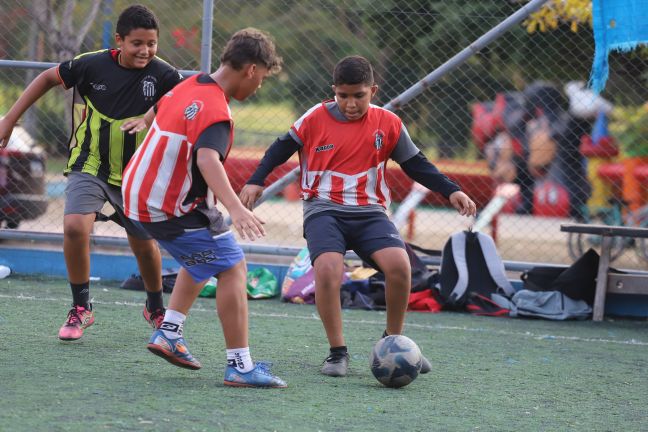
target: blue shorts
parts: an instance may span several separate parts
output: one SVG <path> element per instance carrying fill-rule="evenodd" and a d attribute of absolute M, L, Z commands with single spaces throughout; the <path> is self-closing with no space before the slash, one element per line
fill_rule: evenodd
<path fill-rule="evenodd" d="M 157 239 L 161 246 L 169 252 L 181 266 L 187 270 L 196 283 L 217 275 L 231 268 L 244 259 L 244 254 L 231 231 L 212 237 L 208 228 L 185 232 L 181 235 L 170 240 Z"/>
<path fill-rule="evenodd" d="M 347 250 L 352 250 L 364 261 L 378 269 L 376 265 L 370 257 L 375 252 L 390 247 L 399 247 L 404 249 L 405 245 L 397 229 L 384 213 L 345 214 L 322 212 L 307 218 L 304 223 L 304 235 L 306 239 L 312 264 L 318 256 L 326 252 L 338 252 L 344 255 Z"/>

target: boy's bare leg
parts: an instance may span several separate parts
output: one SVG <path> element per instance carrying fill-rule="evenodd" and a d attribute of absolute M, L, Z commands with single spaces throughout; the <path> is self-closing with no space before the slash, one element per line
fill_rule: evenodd
<path fill-rule="evenodd" d="M 390 247 L 374 252 L 371 257 L 385 275 L 387 316 L 386 330 L 389 335 L 402 334 L 404 326 L 405 314 L 408 304 L 411 287 L 411 265 L 407 253 L 404 249 L 396 247 Z"/>
<path fill-rule="evenodd" d="M 137 260 L 138 265 L 146 291 L 151 292 L 160 292 L 162 289 L 162 280 L 161 276 L 162 268 L 160 251 L 156 241 L 152 239 L 140 239 L 128 234 L 128 239 L 131 249 Z"/>
<path fill-rule="evenodd" d="M 81 339 L 85 329 L 94 323 L 94 316 L 89 300 L 90 254 L 90 247 L 89 240 L 95 218 L 95 213 L 86 215 L 80 214 L 69 214 L 64 216 L 64 254 L 72 296 L 72 307 L 64 324 L 59 330 L 58 338 L 66 341 Z"/>
<path fill-rule="evenodd" d="M 182 313 L 183 315 L 187 315 L 195 300 L 204 286 L 207 280 L 195 282 L 189 273 L 185 269 L 181 267 L 178 273 L 176 280 L 168 305 L 168 309 Z"/>
<path fill-rule="evenodd" d="M 206 281 L 196 282 L 184 268 L 180 268 L 162 324 L 153 334 L 147 347 L 150 351 L 177 366 L 194 370 L 202 368 L 200 362 L 191 355 L 183 337 L 183 329 L 184 321 L 193 303 L 203 287 Z"/>
<path fill-rule="evenodd" d="M 325 252 L 317 257 L 314 263 L 315 283 L 315 292 L 316 306 L 326 332 L 329 343 L 331 347 L 339 347 L 345 345 L 341 312 L 340 292 L 342 275 L 344 270 L 343 255 L 336 252 Z"/>
<path fill-rule="evenodd" d="M 248 339 L 248 309 L 246 285 L 247 277 L 247 268 L 245 259 L 241 261 L 229 269 L 217 275 L 218 285 L 216 292 L 216 302 L 217 310 L 223 331 L 226 347 L 228 349 L 240 348 L 249 346 Z"/>
<path fill-rule="evenodd" d="M 403 333 L 405 314 L 407 309 L 411 287 L 411 265 L 407 253 L 403 248 L 391 247 L 376 251 L 371 257 L 382 271 L 386 279 L 386 294 L 387 316 L 386 330 L 388 335 L 398 335 Z M 428 373 L 431 369 L 431 364 L 425 356 L 422 356 L 422 360 L 421 373 Z"/>
<path fill-rule="evenodd" d="M 95 218 L 95 213 L 90 214 L 69 214 L 64 216 L 64 240 L 63 247 L 69 282 L 75 284 L 81 284 L 89 282 L 90 272 L 90 236 Z"/>

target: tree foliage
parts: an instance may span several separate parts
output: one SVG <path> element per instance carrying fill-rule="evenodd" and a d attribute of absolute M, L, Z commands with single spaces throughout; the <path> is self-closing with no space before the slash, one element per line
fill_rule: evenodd
<path fill-rule="evenodd" d="M 550 0 L 538 11 L 532 14 L 524 23 L 529 33 L 533 33 L 537 31 L 544 32 L 557 29 L 562 24 L 568 24 L 571 31 L 577 32 L 580 26 L 586 25 L 591 29 L 592 23 L 592 4 L 591 0 Z"/>

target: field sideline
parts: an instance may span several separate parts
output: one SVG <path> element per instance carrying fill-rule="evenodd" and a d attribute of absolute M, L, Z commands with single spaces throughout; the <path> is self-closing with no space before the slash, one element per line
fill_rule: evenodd
<path fill-rule="evenodd" d="M 446 312 L 440 314 L 408 313 L 406 334 L 415 340 L 433 364 L 433 371 L 400 390 L 383 388 L 371 375 L 368 366 L 368 353 L 384 328 L 384 313 L 345 310 L 345 329 L 351 353 L 350 376 L 338 380 L 317 374 L 327 346 L 315 308 L 267 300 L 250 302 L 250 333 L 253 358 L 273 361 L 276 373 L 289 382 L 288 390 L 235 389 L 223 387 L 224 346 L 212 299 L 199 299 L 184 330 L 193 354 L 203 362 L 203 369 L 195 372 L 175 368 L 144 349 L 151 332 L 141 317 L 143 293 L 120 290 L 117 282 L 103 282 L 92 286 L 97 321 L 77 343 L 61 343 L 56 336 L 69 304 L 68 287 L 63 279 L 11 277 L 0 281 L 0 325 L 4 350 L 0 350 L 0 431 L 144 430 L 159 431 L 266 431 L 469 430 L 564 431 L 645 430 L 648 420 L 648 374 L 648 321 L 563 322 L 486 318 Z"/>

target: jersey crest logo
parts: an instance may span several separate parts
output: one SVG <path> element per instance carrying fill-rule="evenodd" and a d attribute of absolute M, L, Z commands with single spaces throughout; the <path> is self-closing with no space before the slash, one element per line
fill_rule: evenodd
<path fill-rule="evenodd" d="M 383 146 L 384 132 L 380 130 L 376 130 L 374 133 L 374 138 L 375 136 L 374 142 L 374 146 L 376 150 L 380 150 Z"/>
<path fill-rule="evenodd" d="M 155 97 L 156 91 L 156 87 L 157 79 L 150 75 L 148 75 L 141 81 L 142 85 L 142 91 L 145 99 L 151 99 Z"/>
<path fill-rule="evenodd" d="M 184 115 L 187 120 L 193 120 L 201 109 L 203 105 L 201 101 L 193 101 L 190 105 L 186 107 L 184 111 Z"/>

